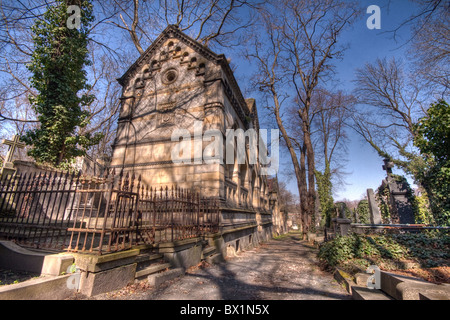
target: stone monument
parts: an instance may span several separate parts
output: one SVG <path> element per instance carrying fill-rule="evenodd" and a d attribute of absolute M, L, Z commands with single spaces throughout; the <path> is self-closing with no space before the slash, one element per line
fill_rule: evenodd
<path fill-rule="evenodd" d="M 405 179 L 401 177 L 394 176 L 392 173 L 392 169 L 394 165 L 389 159 L 384 159 L 383 169 L 386 170 L 387 176 L 385 180 L 384 179 L 381 187 L 388 188 L 389 192 L 389 203 L 391 214 L 391 223 L 396 224 L 415 224 L 414 212 L 410 200 L 411 195 L 412 197 L 411 191 L 409 185 Z"/>
<path fill-rule="evenodd" d="M 345 212 L 346 207 L 345 203 L 342 203 L 342 204 L 336 207 L 336 215 L 337 217 L 332 219 L 333 224 L 335 233 L 344 236 L 348 235 L 351 229 L 351 223 L 352 221 L 346 217 Z"/>
<path fill-rule="evenodd" d="M 367 189 L 368 202 L 370 215 L 370 223 L 373 224 L 381 224 L 382 222 L 380 211 L 376 202 L 374 193 L 373 189 Z"/>
<path fill-rule="evenodd" d="M 244 98 L 228 61 L 223 54 L 217 54 L 180 31 L 177 26 L 168 26 L 118 81 L 122 87 L 121 105 L 110 167 L 141 177 L 142 184 L 157 188 L 175 186 L 201 193 L 202 197 L 217 199 L 220 203 L 221 227 L 224 245 L 238 248 L 247 246 L 257 239 L 264 239 L 272 235 L 274 196 L 270 197 L 268 180 L 262 169 L 268 166 L 259 162 L 260 150 L 267 151 L 264 144 L 252 150 L 250 135 L 247 144 L 245 134 L 260 131 L 256 102 L 253 98 Z M 238 131 L 244 134 L 243 140 L 237 137 Z"/>
<path fill-rule="evenodd" d="M 0 172 L 1 179 L 3 179 L 12 175 L 17 171 L 14 167 L 13 160 L 14 153 L 17 148 L 22 149 L 20 148 L 25 148 L 26 145 L 18 140 L 20 139 L 18 135 L 14 135 L 12 140 L 4 139 L 2 140 L 2 144 L 8 145 L 9 149 L 6 157 Z"/>

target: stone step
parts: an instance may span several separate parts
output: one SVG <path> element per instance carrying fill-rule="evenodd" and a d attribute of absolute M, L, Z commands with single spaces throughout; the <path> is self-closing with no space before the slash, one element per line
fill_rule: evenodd
<path fill-rule="evenodd" d="M 220 263 L 225 261 L 222 254 L 220 253 L 216 253 L 207 257 L 206 258 L 206 262 L 208 262 L 210 264 L 215 264 Z"/>
<path fill-rule="evenodd" d="M 162 254 L 148 253 L 142 253 L 138 255 L 137 254 L 135 262 L 139 263 L 144 262 L 156 260 L 163 258 L 163 256 Z"/>
<path fill-rule="evenodd" d="M 352 296 L 354 300 L 394 300 L 394 299 L 385 294 L 383 291 L 376 289 L 370 289 L 366 287 L 353 286 L 352 289 Z"/>
<path fill-rule="evenodd" d="M 450 300 L 450 284 L 440 284 L 440 285 L 429 282 L 419 278 L 396 274 L 384 271 L 381 271 L 381 289 L 396 300 L 419 300 L 428 293 L 438 294 L 446 297 Z"/>
<path fill-rule="evenodd" d="M 153 265 L 158 264 L 165 262 L 162 254 L 146 253 L 144 254 L 139 254 L 136 258 L 135 262 L 137 263 L 136 271 L 140 271 L 145 269 Z"/>
<path fill-rule="evenodd" d="M 154 286 L 158 286 L 163 283 L 170 280 L 174 279 L 184 274 L 184 272 L 183 268 L 177 268 L 175 269 L 169 270 L 164 272 L 152 274 L 148 276 L 148 281 L 149 285 Z"/>
<path fill-rule="evenodd" d="M 135 279 L 141 278 L 152 274 L 153 274 L 157 273 L 166 269 L 170 268 L 172 266 L 168 263 L 162 263 L 160 264 L 154 264 L 147 267 L 141 270 L 137 271 L 136 270 Z"/>
<path fill-rule="evenodd" d="M 202 253 L 204 258 L 208 258 L 207 257 L 212 255 L 216 253 L 216 248 L 213 246 L 209 247 L 207 247 L 203 249 Z"/>

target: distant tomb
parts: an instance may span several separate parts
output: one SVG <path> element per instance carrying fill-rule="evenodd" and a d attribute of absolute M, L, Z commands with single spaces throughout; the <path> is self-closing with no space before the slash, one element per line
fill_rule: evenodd
<path fill-rule="evenodd" d="M 373 189 L 367 189 L 367 193 L 368 201 L 370 216 L 370 223 L 373 224 L 380 224 L 382 223 L 382 219 L 381 214 L 376 201 L 375 196 Z"/>
<path fill-rule="evenodd" d="M 415 222 L 413 208 L 410 199 L 412 195 L 410 187 L 407 181 L 402 177 L 396 176 L 392 174 L 392 167 L 395 165 L 388 159 L 384 159 L 383 169 L 386 170 L 387 176 L 382 182 L 381 189 L 388 188 L 389 192 L 389 205 L 391 216 L 390 224 L 414 224 Z"/>
<path fill-rule="evenodd" d="M 14 153 L 16 149 L 26 148 L 24 143 L 20 142 L 20 139 L 18 135 L 14 135 L 12 140 L 4 139 L 2 140 L 2 144 L 8 145 L 9 149 L 6 157 L 2 167 L 0 176 L 3 177 L 3 178 L 14 174 L 16 170 L 14 167 L 13 160 Z"/>

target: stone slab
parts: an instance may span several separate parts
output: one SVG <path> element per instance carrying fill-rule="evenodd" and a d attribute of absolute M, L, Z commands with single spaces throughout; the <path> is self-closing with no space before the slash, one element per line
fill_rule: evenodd
<path fill-rule="evenodd" d="M 169 262 L 173 266 L 178 268 L 182 268 L 186 269 L 192 266 L 194 266 L 201 262 L 202 254 L 202 243 L 195 243 L 188 247 L 184 246 L 182 250 L 178 250 L 168 251 L 164 252 L 164 260 Z"/>
<path fill-rule="evenodd" d="M 41 275 L 50 275 L 57 276 L 67 272 L 68 268 L 74 263 L 74 259 L 73 255 L 69 254 L 55 254 L 53 255 L 49 255 L 45 256 L 41 272 Z"/>
<path fill-rule="evenodd" d="M 353 287 L 352 288 L 352 296 L 354 300 L 394 300 L 383 292 L 383 291 L 375 289 L 370 289 L 366 287 L 355 286 Z"/>
<path fill-rule="evenodd" d="M 151 275 L 148 278 L 148 283 L 152 286 L 158 286 L 165 282 L 176 278 L 184 274 L 184 272 L 183 268 L 177 268 L 168 271 Z"/>
<path fill-rule="evenodd" d="M 126 265 L 104 271 L 98 272 L 89 272 L 83 271 L 81 275 L 80 290 L 81 293 L 90 297 L 95 295 L 112 291 L 120 289 L 134 282 L 137 263 Z"/>
<path fill-rule="evenodd" d="M 213 246 L 209 247 L 207 247 L 203 249 L 202 254 L 202 259 L 206 258 L 207 257 L 216 253 L 217 251 L 215 247 Z"/>
<path fill-rule="evenodd" d="M 135 260 L 140 251 L 139 249 L 133 249 L 114 253 L 102 255 L 82 254 L 74 254 L 76 266 L 84 271 L 91 272 L 98 272 L 103 271 L 114 268 L 120 266 L 129 264 L 135 262 Z"/>
<path fill-rule="evenodd" d="M 435 284 L 416 278 L 381 271 L 380 277 L 381 279 L 381 289 L 396 300 L 420 300 L 420 295 L 421 293 L 426 295 L 427 292 L 436 293 L 442 294 L 450 297 L 450 284 L 443 284 L 439 285 Z"/>
<path fill-rule="evenodd" d="M 13 284 L 0 287 L 0 300 L 60 300 L 68 298 L 75 294 L 76 289 L 68 289 L 67 282 L 71 276 L 70 274 L 56 277 L 50 276 L 33 279 L 16 284 Z"/>
<path fill-rule="evenodd" d="M 163 263 L 165 264 L 158 264 L 152 265 L 144 269 L 137 271 L 135 275 L 135 278 L 138 278 L 150 275 L 164 270 L 171 267 L 172 266 L 168 263 Z"/>
<path fill-rule="evenodd" d="M 0 268 L 7 269 L 23 271 L 40 274 L 44 263 L 44 259 L 49 254 L 35 252 L 21 247 L 18 245 L 10 241 L 0 241 Z"/>
<path fill-rule="evenodd" d="M 367 189 L 368 202 L 369 206 L 370 216 L 370 222 L 373 224 L 380 224 L 382 223 L 381 214 L 379 210 L 378 206 L 376 202 L 374 193 L 373 189 Z"/>
<path fill-rule="evenodd" d="M 359 286 L 367 286 L 367 281 L 371 274 L 365 273 L 358 273 L 354 275 L 355 283 Z"/>
<path fill-rule="evenodd" d="M 157 245 L 158 251 L 160 253 L 171 253 L 185 250 L 190 248 L 191 247 L 201 244 L 201 239 L 199 238 L 191 238 L 193 239 L 188 239 L 171 242 L 161 243 Z"/>
<path fill-rule="evenodd" d="M 221 253 L 217 253 L 207 257 L 206 260 L 209 264 L 216 264 L 226 261 Z"/>
<path fill-rule="evenodd" d="M 333 275 L 335 280 L 339 282 L 342 286 L 343 285 L 348 293 L 352 294 L 352 288 L 354 285 L 354 283 L 351 275 L 338 268 L 337 268 L 334 273 Z"/>
<path fill-rule="evenodd" d="M 450 296 L 440 291 L 436 292 L 431 292 L 431 291 L 429 292 L 422 292 L 424 293 L 419 292 L 419 299 L 422 300 L 450 300 Z"/>

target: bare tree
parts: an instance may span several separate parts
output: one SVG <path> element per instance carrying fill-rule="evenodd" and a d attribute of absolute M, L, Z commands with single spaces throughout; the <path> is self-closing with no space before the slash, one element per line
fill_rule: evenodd
<path fill-rule="evenodd" d="M 405 27 L 413 27 L 413 34 L 411 40 L 421 32 L 423 27 L 432 19 L 442 14 L 443 12 L 448 11 L 449 7 L 448 1 L 444 0 L 410 0 L 418 6 L 418 10 L 407 18 L 399 23 L 399 25 L 392 30 L 388 31 L 393 33 L 395 39 L 399 30 Z"/>
<path fill-rule="evenodd" d="M 287 15 L 285 27 L 283 31 L 286 39 L 286 48 L 289 53 L 290 75 L 295 92 L 298 105 L 298 115 L 301 120 L 308 168 L 308 202 L 307 207 L 309 220 L 314 215 L 315 207 L 315 157 L 311 134 L 312 132 L 311 123 L 313 114 L 312 101 L 319 83 L 329 77 L 333 67 L 329 60 L 333 58 L 340 58 L 345 48 L 337 45 L 338 35 L 357 17 L 357 9 L 355 3 L 325 0 L 319 1 L 285 2 L 289 11 Z"/>
<path fill-rule="evenodd" d="M 32 41 L 32 37 L 30 27 L 35 19 L 39 19 L 45 6 L 37 1 L 27 1 L 21 2 L 2 0 L 0 3 L 0 77 L 2 84 L 0 91 L 0 130 L 4 136 L 11 135 L 11 133 L 20 134 L 26 130 L 37 124 L 36 116 L 33 111 L 28 101 L 28 96 L 35 95 L 35 92 L 28 82 L 29 72 L 24 66 L 31 61 L 31 56 L 33 48 Z"/>
<path fill-rule="evenodd" d="M 119 0 L 108 0 L 109 5 L 102 5 L 105 15 L 112 16 L 107 22 L 128 33 L 131 40 L 137 51 L 142 54 L 147 46 L 169 25 L 176 25 L 179 29 L 206 46 L 214 45 L 225 47 L 239 44 L 237 33 L 242 29 L 247 29 L 253 22 L 251 11 L 261 3 L 257 1 L 235 0 L 222 1 L 218 0 L 163 0 L 145 1 L 135 0 L 131 1 Z"/>
<path fill-rule="evenodd" d="M 394 59 L 379 59 L 373 64 L 366 64 L 364 68 L 357 70 L 355 95 L 360 103 L 358 111 L 353 113 L 353 121 L 351 126 L 374 148 L 381 157 L 390 159 L 399 167 L 411 174 L 411 160 L 417 159 L 417 154 L 411 144 L 416 134 L 414 124 L 426 111 L 425 102 L 422 93 L 425 88 L 415 82 L 412 74 L 407 74 L 402 63 Z"/>
<path fill-rule="evenodd" d="M 428 14 L 421 18 L 413 28 L 415 36 L 412 40 L 412 47 L 410 51 L 416 65 L 415 69 L 422 77 L 422 78 L 432 90 L 430 91 L 443 97 L 447 96 L 450 85 L 450 5 L 447 1 L 430 0 L 423 1 L 428 9 Z"/>
<path fill-rule="evenodd" d="M 301 158 L 303 161 L 299 161 L 296 151 L 297 144 L 301 144 L 296 140 L 292 139 L 289 134 L 282 118 L 281 111 L 288 96 L 283 89 L 287 84 L 285 74 L 282 67 L 283 61 L 283 52 L 282 43 L 283 39 L 280 26 L 274 23 L 271 17 L 267 12 L 263 11 L 261 15 L 267 43 L 262 43 L 260 37 L 256 36 L 253 41 L 252 51 L 246 51 L 246 57 L 252 61 L 256 61 L 258 68 L 258 72 L 254 74 L 253 81 L 253 86 L 266 95 L 269 100 L 267 108 L 270 113 L 274 115 L 276 123 L 280 131 L 287 149 L 290 155 L 294 169 L 302 208 L 301 213 L 303 230 L 306 230 L 305 206 L 306 202 L 306 180 L 304 163 L 304 157 Z"/>
<path fill-rule="evenodd" d="M 329 0 L 299 2 L 287 0 L 271 4 L 266 11 L 261 13 L 266 39 L 266 45 L 261 39 L 255 42 L 252 52 L 247 53 L 247 57 L 258 62 L 258 74 L 255 78 L 256 87 L 273 98 L 273 105 L 271 109 L 290 154 L 294 168 L 301 201 L 304 233 L 308 232 L 315 209 L 315 157 L 312 139 L 312 121 L 314 116 L 313 101 L 319 84 L 324 82 L 331 74 L 333 68 L 330 59 L 341 57 L 344 48 L 337 45 L 338 38 L 341 33 L 356 17 L 358 10 L 354 3 Z M 296 115 L 300 121 L 302 141 L 296 139 L 287 131 L 286 120 L 282 116 L 282 109 L 283 103 L 295 104 L 296 110 Z"/>
<path fill-rule="evenodd" d="M 311 134 L 315 137 L 315 150 L 318 150 L 316 157 L 317 161 L 323 169 L 323 173 L 330 181 L 334 181 L 334 186 L 343 184 L 343 176 L 345 173 L 343 169 L 347 156 L 347 149 L 346 145 L 349 139 L 347 133 L 347 124 L 351 118 L 351 114 L 350 110 L 353 110 L 356 100 L 352 95 L 347 95 L 341 91 L 333 92 L 323 89 L 319 89 L 313 101 L 315 117 L 313 123 L 314 130 Z"/>
<path fill-rule="evenodd" d="M 450 58 L 449 54 L 450 50 L 450 3 L 445 0 L 410 0 L 416 9 L 410 16 L 402 21 L 393 29 L 385 32 L 391 33 L 396 40 L 399 30 L 407 29 L 411 29 L 411 36 L 407 39 L 403 45 L 409 45 L 409 57 L 414 65 L 414 71 L 421 76 L 421 80 L 427 82 L 428 90 L 429 94 L 437 95 L 437 98 L 442 98 L 448 94 L 450 71 Z"/>

